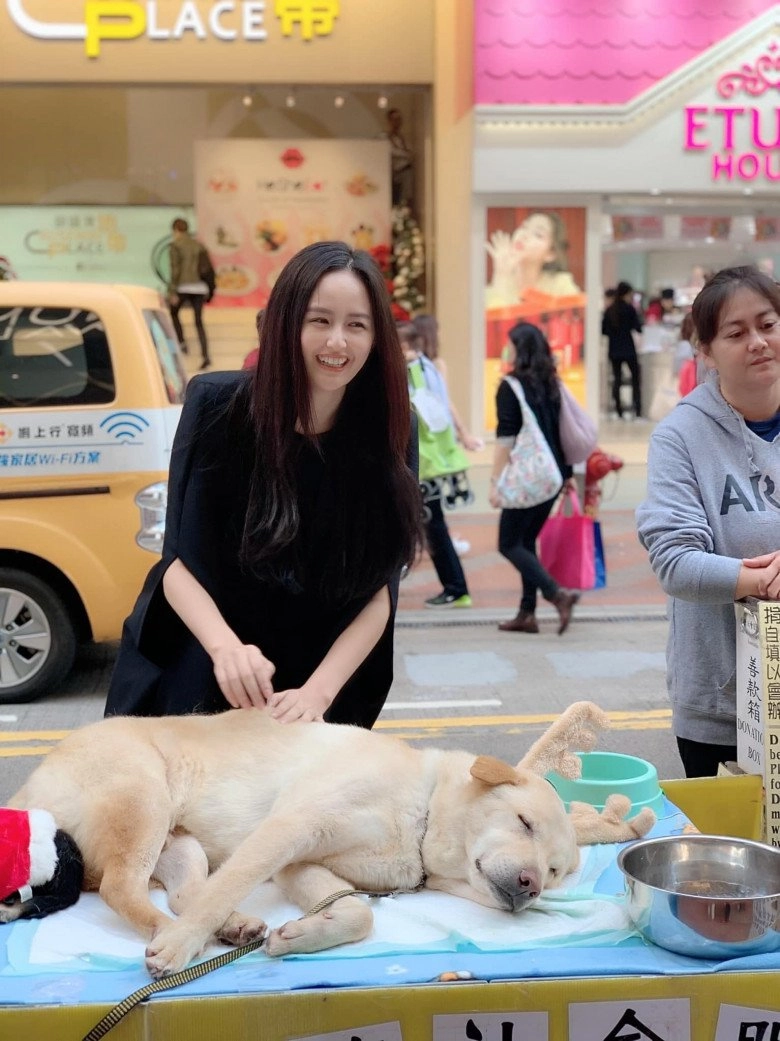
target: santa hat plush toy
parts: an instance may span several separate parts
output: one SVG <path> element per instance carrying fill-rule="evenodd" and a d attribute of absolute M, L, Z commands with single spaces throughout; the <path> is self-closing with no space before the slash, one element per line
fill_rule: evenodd
<path fill-rule="evenodd" d="M 0 922 L 8 922 L 20 918 L 39 918 L 72 905 L 78 898 L 83 880 L 83 861 L 79 850 L 72 838 L 57 827 L 53 817 L 48 811 L 37 809 L 28 811 L 0 808 Z"/>

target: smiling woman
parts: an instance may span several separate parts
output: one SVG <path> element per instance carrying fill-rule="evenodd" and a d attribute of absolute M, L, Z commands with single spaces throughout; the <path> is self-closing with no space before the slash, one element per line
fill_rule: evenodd
<path fill-rule="evenodd" d="M 381 709 L 392 681 L 393 624 L 401 569 L 414 557 L 419 540 L 420 509 L 416 477 L 416 439 L 413 435 L 403 361 L 382 276 L 370 256 L 338 242 L 324 242 L 300 250 L 285 266 L 271 293 L 260 330 L 259 360 L 254 374 L 221 373 L 191 381 L 172 456 L 163 560 L 152 571 L 126 628 L 107 700 L 106 714 L 158 715 L 267 705 L 281 721 L 325 719 L 371 727 Z"/>
<path fill-rule="evenodd" d="M 374 335 L 370 301 L 363 283 L 352 271 L 346 269 L 329 273 L 322 278 L 311 298 L 304 320 L 301 336 L 301 348 L 309 382 L 315 432 L 321 433 L 330 429 L 348 384 L 363 368 L 371 351 Z"/>
<path fill-rule="evenodd" d="M 667 675 L 678 747 L 687 776 L 714 775 L 721 761 L 736 759 L 736 640 L 733 602 L 746 596 L 780 599 L 780 501 L 774 494 L 780 483 L 780 287 L 753 267 L 737 267 L 718 272 L 697 295 L 692 311 L 698 347 L 709 371 L 708 380 L 688 394 L 652 434 L 648 458 L 648 496 L 637 512 L 639 537 L 649 552 L 652 568 L 671 599 Z"/>

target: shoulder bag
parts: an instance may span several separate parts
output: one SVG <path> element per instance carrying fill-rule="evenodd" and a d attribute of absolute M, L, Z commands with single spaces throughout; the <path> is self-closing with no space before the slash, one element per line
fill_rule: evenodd
<path fill-rule="evenodd" d="M 564 457 L 569 465 L 584 462 L 597 446 L 598 434 L 596 425 L 589 415 L 579 404 L 576 399 L 563 382 L 559 380 L 560 396 L 559 432 Z"/>
<path fill-rule="evenodd" d="M 552 451 L 539 426 L 535 415 L 527 403 L 520 381 L 513 377 L 504 377 L 518 398 L 522 414 L 522 426 L 516 437 L 508 462 L 496 482 L 496 492 L 502 509 L 522 509 L 531 507 L 554 498 L 562 487 L 563 479 Z"/>

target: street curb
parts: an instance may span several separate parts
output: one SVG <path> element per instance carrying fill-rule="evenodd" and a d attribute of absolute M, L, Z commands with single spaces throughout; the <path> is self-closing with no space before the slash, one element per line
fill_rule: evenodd
<path fill-rule="evenodd" d="M 398 610 L 395 622 L 396 628 L 453 627 L 495 625 L 511 617 L 512 608 L 449 608 L 451 609 Z M 658 605 L 635 605 L 613 605 L 577 607 L 573 620 L 577 622 L 600 622 L 667 621 L 666 609 Z M 558 615 L 554 610 L 545 608 L 536 613 L 540 622 L 556 620 Z"/>

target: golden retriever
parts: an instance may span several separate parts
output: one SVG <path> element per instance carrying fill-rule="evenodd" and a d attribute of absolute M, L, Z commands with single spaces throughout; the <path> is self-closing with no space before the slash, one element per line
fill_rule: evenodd
<path fill-rule="evenodd" d="M 85 858 L 85 888 L 98 889 L 105 902 L 149 940 L 145 961 L 152 976 L 163 977 L 184 968 L 214 935 L 229 943 L 244 943 L 264 935 L 266 924 L 233 911 L 258 883 L 271 879 L 305 912 L 343 890 L 407 891 L 423 885 L 510 912 L 522 910 L 547 887 L 557 886 L 578 864 L 578 844 L 623 841 L 645 835 L 655 820 L 649 809 L 627 822 L 628 799 L 614 795 L 602 814 L 576 803 L 569 814 L 545 775 L 550 769 L 575 777 L 581 764 L 571 750 L 592 747 L 596 730 L 607 724 L 603 711 L 587 701 L 569 707 L 515 767 L 467 752 L 412 748 L 399 739 L 353 727 L 320 723 L 279 724 L 260 709 L 232 710 L 219 715 L 152 718 L 111 717 L 73 732 L 52 751 L 8 804 L 15 809 L 49 809 L 59 827 L 72 836 Z M 265 947 L 270 955 L 315 951 L 367 937 L 372 927 L 372 911 L 361 897 L 347 894 L 312 916 L 292 921 L 268 933 Z M 174 919 L 155 907 L 148 897 L 152 878 L 165 886 Z M 24 905 L 3 908 L 2 921 L 19 917 Z"/>

